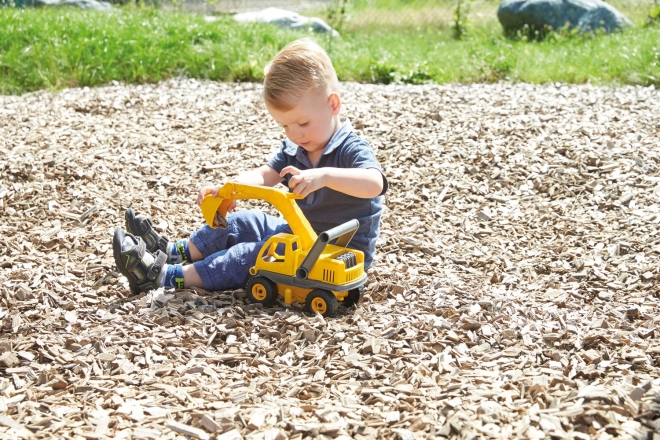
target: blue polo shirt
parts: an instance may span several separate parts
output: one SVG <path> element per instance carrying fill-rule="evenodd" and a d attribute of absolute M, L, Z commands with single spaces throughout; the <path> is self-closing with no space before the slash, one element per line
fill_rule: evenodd
<path fill-rule="evenodd" d="M 318 233 L 332 228 L 352 219 L 357 219 L 361 225 L 348 246 L 362 251 L 365 255 L 365 269 L 372 264 L 379 231 L 379 225 L 382 212 L 382 196 L 387 191 L 388 183 L 369 143 L 353 133 L 351 123 L 346 119 L 342 119 L 343 123 L 327 144 L 316 167 L 311 164 L 304 149 L 288 140 L 283 141 L 280 150 L 267 164 L 278 173 L 287 166 L 293 166 L 301 170 L 324 167 L 378 169 L 383 177 L 383 189 L 380 195 L 370 199 L 354 197 L 325 187 L 311 193 L 305 198 L 297 201 L 299 206 L 314 229 Z M 288 186 L 288 176 L 283 183 Z"/>

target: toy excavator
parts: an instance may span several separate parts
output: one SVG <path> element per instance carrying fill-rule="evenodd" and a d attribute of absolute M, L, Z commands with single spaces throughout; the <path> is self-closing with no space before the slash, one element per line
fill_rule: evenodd
<path fill-rule="evenodd" d="M 257 199 L 267 201 L 280 211 L 294 234 L 279 233 L 268 239 L 261 249 L 255 265 L 249 269 L 250 276 L 246 288 L 248 299 L 254 303 L 260 303 L 267 307 L 274 303 L 278 294 L 282 296 L 285 304 L 296 302 L 305 303 L 308 311 L 330 317 L 337 313 L 339 302 L 349 307 L 361 301 L 367 276 L 364 270 L 364 252 L 346 248 L 359 226 L 359 222 L 354 219 L 317 235 L 295 201 L 302 196 L 274 188 L 228 182 L 218 190 L 217 197 L 207 195 L 200 206 L 205 220 L 211 228 L 227 227 L 227 210 L 234 200 L 245 199 Z"/>

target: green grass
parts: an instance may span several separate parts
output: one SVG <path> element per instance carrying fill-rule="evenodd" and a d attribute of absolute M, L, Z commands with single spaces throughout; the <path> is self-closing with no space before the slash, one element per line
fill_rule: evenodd
<path fill-rule="evenodd" d="M 117 80 L 132 83 L 156 82 L 171 77 L 182 76 L 227 81 L 255 81 L 261 79 L 263 65 L 285 44 L 296 37 L 293 33 L 275 30 L 265 26 L 240 26 L 228 18 L 208 24 L 200 16 L 144 10 L 120 10 L 109 14 L 96 12 L 67 9 L 48 10 L 44 9 L 0 9 L 0 93 L 19 93 L 45 88 L 59 88 L 69 86 L 94 86 Z"/>
<path fill-rule="evenodd" d="M 467 41 L 455 41 L 445 36 L 443 31 L 383 33 L 353 36 L 340 48 L 336 46 L 331 50 L 339 75 L 346 80 L 381 82 L 385 83 L 394 81 L 416 83 L 431 81 L 442 83 L 453 82 L 489 82 L 501 80 L 509 80 L 535 83 L 556 82 L 575 83 L 660 85 L 660 27 L 656 27 L 597 37 L 550 37 L 540 42 L 514 41 L 503 38 L 499 30 L 472 31 L 471 36 Z"/>
<path fill-rule="evenodd" d="M 451 3 L 424 1 L 403 4 L 400 0 L 380 0 L 367 6 L 358 0 L 350 11 L 353 18 L 342 26 L 342 39 L 314 38 L 331 53 L 340 79 L 365 82 L 443 83 L 510 80 L 536 83 L 555 82 L 575 83 L 660 85 L 660 26 L 642 27 L 611 35 L 572 37 L 554 35 L 539 42 L 514 41 L 504 38 L 495 15 L 496 4 L 474 2 L 468 23 L 469 37 L 463 41 L 453 41 L 451 29 Z M 268 25 L 240 25 L 227 18 L 209 24 L 201 16 L 134 8 L 105 13 L 67 9 L 0 9 L 0 94 L 19 94 L 44 88 L 57 89 L 70 86 L 97 86 L 116 80 L 129 83 L 155 82 L 168 78 L 182 76 L 227 81 L 261 81 L 263 65 L 286 43 L 307 34 L 282 30 Z M 396 26 L 384 25 L 392 17 L 399 18 Z"/>

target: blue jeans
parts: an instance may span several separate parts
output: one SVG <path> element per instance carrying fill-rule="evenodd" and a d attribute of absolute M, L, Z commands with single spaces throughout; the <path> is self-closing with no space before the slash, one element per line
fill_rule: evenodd
<path fill-rule="evenodd" d="M 232 213 L 228 216 L 228 226 L 225 230 L 220 228 L 214 229 L 206 225 L 192 234 L 190 239 L 202 255 L 203 259 L 194 263 L 195 268 L 202 280 L 205 290 L 225 290 L 245 287 L 249 276 L 249 268 L 254 265 L 262 247 L 271 236 L 281 232 L 292 233 L 285 219 L 274 217 L 259 211 L 245 210 Z"/>

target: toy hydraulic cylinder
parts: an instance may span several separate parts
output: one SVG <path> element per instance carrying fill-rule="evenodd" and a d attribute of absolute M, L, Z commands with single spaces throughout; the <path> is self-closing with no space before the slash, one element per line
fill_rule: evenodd
<path fill-rule="evenodd" d="M 310 271 L 329 242 L 336 239 L 336 245 L 342 247 L 346 247 L 356 232 L 359 227 L 359 222 L 356 218 L 319 234 L 317 239 L 301 265 L 296 272 L 296 276 L 301 279 L 306 279 Z"/>

